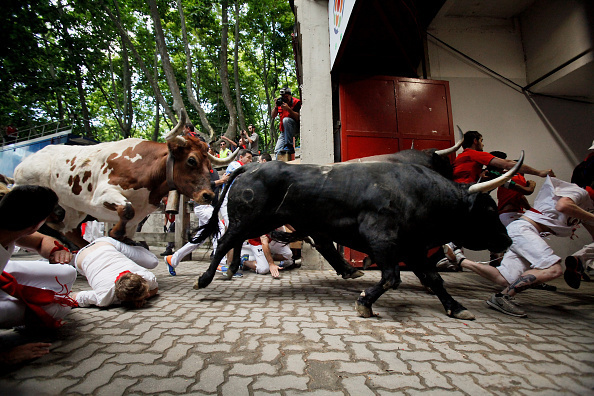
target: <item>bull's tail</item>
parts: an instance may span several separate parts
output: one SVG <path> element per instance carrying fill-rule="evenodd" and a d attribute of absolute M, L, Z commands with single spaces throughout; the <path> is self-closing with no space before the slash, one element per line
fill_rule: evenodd
<path fill-rule="evenodd" d="M 190 240 L 191 243 L 196 244 L 200 244 L 209 237 L 216 235 L 219 231 L 219 226 L 218 224 L 219 220 L 218 216 L 220 209 L 229 190 L 232 184 L 236 177 L 245 172 L 245 167 L 242 166 L 234 171 L 230 176 L 227 182 L 226 181 L 225 187 L 219 198 L 217 205 L 214 208 L 212 215 L 210 219 L 207 223 L 202 226 L 198 228 L 199 233 L 195 237 Z M 229 226 L 226 223 L 225 226 Z"/>

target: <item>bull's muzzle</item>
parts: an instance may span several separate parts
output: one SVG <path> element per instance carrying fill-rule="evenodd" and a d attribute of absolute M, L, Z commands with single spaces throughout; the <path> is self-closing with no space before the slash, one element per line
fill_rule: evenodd
<path fill-rule="evenodd" d="M 214 192 L 205 189 L 198 192 L 194 194 L 193 199 L 196 203 L 201 205 L 210 204 L 213 200 L 215 195 Z"/>

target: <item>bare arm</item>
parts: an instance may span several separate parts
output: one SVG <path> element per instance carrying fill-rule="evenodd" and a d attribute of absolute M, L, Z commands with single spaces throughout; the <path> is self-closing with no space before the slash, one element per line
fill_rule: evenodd
<path fill-rule="evenodd" d="M 262 244 L 262 249 L 267 261 L 268 261 L 270 270 L 270 273 L 273 278 L 275 278 L 279 277 L 279 268 L 274 262 L 271 251 L 270 250 L 269 243 L 269 239 L 267 235 L 263 235 L 260 239 Z"/>
<path fill-rule="evenodd" d="M 230 143 L 233 147 L 237 147 L 237 144 L 232 140 L 223 135 L 220 137 Z"/>
<path fill-rule="evenodd" d="M 585 227 L 590 231 L 587 227 L 594 227 L 594 214 L 590 213 L 576 205 L 574 201 L 567 197 L 563 197 L 557 201 L 555 208 L 560 212 L 570 217 L 576 218 L 582 221 Z"/>
<path fill-rule="evenodd" d="M 67 249 L 65 250 L 62 249 L 53 251 L 56 246 L 56 241 L 61 247 L 61 243 L 54 238 L 37 232 L 20 238 L 16 241 L 16 245 L 26 248 L 37 251 L 41 256 L 47 259 L 52 263 L 61 263 L 59 264 L 69 263 L 73 256 Z"/>
<path fill-rule="evenodd" d="M 540 177 L 544 177 L 549 176 L 556 177 L 552 169 L 542 170 L 538 170 L 527 165 L 523 164 L 519 170 L 520 173 L 535 175 Z M 516 163 L 515 161 L 503 159 L 495 157 L 489 163 L 489 165 L 502 169 L 508 170 L 512 168 Z"/>
<path fill-rule="evenodd" d="M 515 183 L 510 185 L 508 188 L 512 190 L 520 193 L 523 195 L 530 195 L 534 192 L 536 184 L 534 181 L 530 180 L 528 181 L 527 182 L 527 186 L 523 186 L 519 184 Z"/>
<path fill-rule="evenodd" d="M 296 121 L 299 121 L 300 119 L 300 113 L 295 111 L 289 107 L 290 106 L 286 103 L 283 103 L 282 106 L 284 110 L 288 111 L 290 117 Z"/>

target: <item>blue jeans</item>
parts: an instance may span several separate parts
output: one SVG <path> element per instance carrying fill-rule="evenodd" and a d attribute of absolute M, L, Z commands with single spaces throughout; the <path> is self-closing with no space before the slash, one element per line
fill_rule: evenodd
<path fill-rule="evenodd" d="M 283 127 L 284 131 L 281 131 L 274 150 L 275 154 L 278 154 L 278 152 L 283 150 L 284 147 L 288 145 L 292 145 L 294 136 L 296 135 L 299 129 L 299 123 L 290 117 L 285 117 L 283 120 Z"/>

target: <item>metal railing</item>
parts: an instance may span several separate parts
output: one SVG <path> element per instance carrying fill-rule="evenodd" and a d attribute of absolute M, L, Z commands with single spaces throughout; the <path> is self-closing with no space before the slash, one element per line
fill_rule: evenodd
<path fill-rule="evenodd" d="M 66 121 L 59 121 L 55 122 L 49 123 L 22 130 L 19 130 L 16 138 L 11 138 L 3 135 L 2 144 L 2 148 L 6 145 L 18 143 L 34 139 L 41 137 L 71 130 L 72 126 L 66 124 Z"/>

